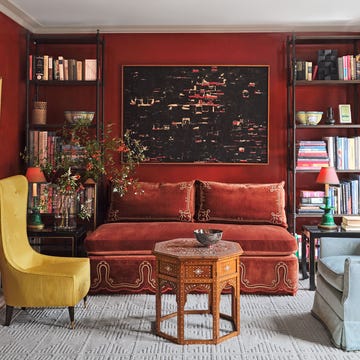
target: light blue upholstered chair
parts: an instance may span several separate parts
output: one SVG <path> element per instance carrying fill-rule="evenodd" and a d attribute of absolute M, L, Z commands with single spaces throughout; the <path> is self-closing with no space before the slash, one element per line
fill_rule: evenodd
<path fill-rule="evenodd" d="M 327 238 L 325 237 L 320 239 L 320 257 L 318 261 L 317 284 L 312 311 L 312 314 L 322 322 L 330 332 L 332 341 L 336 347 L 349 351 L 356 350 L 360 350 L 360 238 Z"/>

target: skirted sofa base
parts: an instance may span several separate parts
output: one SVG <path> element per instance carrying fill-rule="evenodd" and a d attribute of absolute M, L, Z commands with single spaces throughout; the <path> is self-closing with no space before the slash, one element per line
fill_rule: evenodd
<path fill-rule="evenodd" d="M 285 228 L 274 225 L 239 225 L 215 223 L 207 224 L 172 222 L 128 222 L 124 223 L 111 223 L 102 225 L 86 239 L 87 250 L 91 266 L 91 284 L 90 293 L 155 293 L 155 258 L 152 254 L 152 250 L 156 242 L 182 237 L 194 238 L 193 230 L 197 228 L 215 228 L 223 230 L 223 240 L 236 241 L 242 246 L 244 253 L 241 257 L 241 292 L 246 293 L 283 294 L 295 295 L 298 288 L 298 260 L 294 254 L 296 243 L 292 236 Z"/>

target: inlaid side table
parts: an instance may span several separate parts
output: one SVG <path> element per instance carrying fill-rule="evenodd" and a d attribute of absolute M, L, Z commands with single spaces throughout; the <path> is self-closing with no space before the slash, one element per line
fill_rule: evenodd
<path fill-rule="evenodd" d="M 243 252 L 238 243 L 227 241 L 220 241 L 210 247 L 203 247 L 196 239 L 186 238 L 180 238 L 157 243 L 154 248 L 153 252 L 156 258 L 156 277 L 157 281 L 156 300 L 156 334 L 176 343 L 181 344 L 217 344 L 231 337 L 239 335 L 240 331 L 240 256 Z M 212 338 L 206 339 L 193 339 L 185 338 L 185 318 L 186 314 L 212 314 Z M 208 292 L 208 309 L 200 310 L 186 310 L 185 306 L 188 294 L 197 290 Z M 162 291 L 170 287 L 176 294 L 177 308 L 175 312 L 164 315 L 162 313 Z M 220 313 L 220 299 L 222 291 L 227 287 L 231 287 L 231 314 Z M 162 323 L 177 316 L 177 326 L 176 337 L 162 329 Z M 232 329 L 220 337 L 220 318 L 230 322 Z"/>

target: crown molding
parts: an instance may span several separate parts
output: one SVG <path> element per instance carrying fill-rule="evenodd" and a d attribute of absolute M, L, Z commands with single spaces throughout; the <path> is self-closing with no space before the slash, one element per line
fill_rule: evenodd
<path fill-rule="evenodd" d="M 226 25 L 222 26 L 216 25 L 199 26 L 195 25 L 187 26 L 105 26 L 98 25 L 83 26 L 68 26 L 64 27 L 58 26 L 44 26 L 15 6 L 8 0 L 0 0 L 0 11 L 26 29 L 34 33 L 43 34 L 47 34 L 86 33 L 92 33 L 98 30 L 102 33 L 250 33 L 305 32 L 360 32 L 360 23 L 355 23 L 346 24 L 346 22 L 332 22 L 313 25 L 309 24 L 305 25 L 301 24 L 256 24 Z"/>
<path fill-rule="evenodd" d="M 0 11 L 2 12 L 11 19 L 28 30 L 32 32 L 36 29 L 40 27 L 40 25 L 36 20 L 29 16 L 24 12 L 7 0 L 1 0 L 0 5 Z"/>

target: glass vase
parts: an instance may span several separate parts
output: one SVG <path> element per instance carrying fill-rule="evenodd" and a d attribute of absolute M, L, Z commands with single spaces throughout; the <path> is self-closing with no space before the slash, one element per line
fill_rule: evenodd
<path fill-rule="evenodd" d="M 54 224 L 55 230 L 70 231 L 76 229 L 77 225 L 77 206 L 78 208 L 77 198 L 76 194 L 72 193 L 65 193 L 67 194 L 60 193 L 55 194 L 54 211 Z"/>

